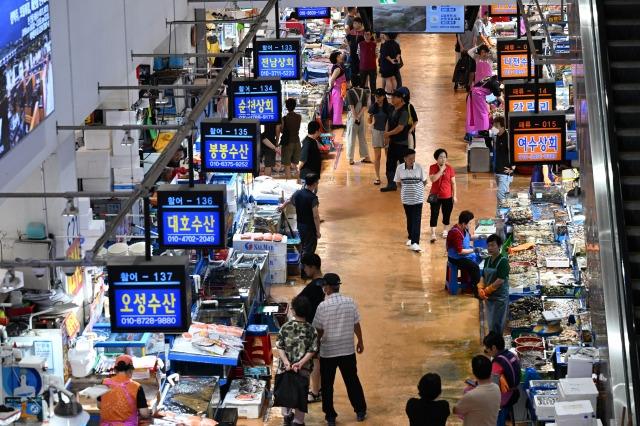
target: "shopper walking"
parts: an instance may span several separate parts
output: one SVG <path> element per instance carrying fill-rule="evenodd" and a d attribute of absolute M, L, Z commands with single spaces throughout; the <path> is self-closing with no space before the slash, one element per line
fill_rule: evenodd
<path fill-rule="evenodd" d="M 283 136 L 281 142 L 281 163 L 285 170 L 285 175 L 286 179 L 292 179 L 292 171 L 297 171 L 297 165 L 300 160 L 300 155 L 301 147 L 299 133 L 302 118 L 300 114 L 295 113 L 297 102 L 295 98 L 290 98 L 285 101 L 285 106 L 288 112 L 283 118 L 281 127 Z"/>
<path fill-rule="evenodd" d="M 281 328 L 276 339 L 276 345 L 279 355 L 278 374 L 287 371 L 292 371 L 301 375 L 307 385 L 302 397 L 306 398 L 308 390 L 309 377 L 313 369 L 313 357 L 318 352 L 319 342 L 317 333 L 314 327 L 305 320 L 311 308 L 308 298 L 301 296 L 297 296 L 291 302 L 291 311 L 293 315 L 293 319 L 284 324 Z M 284 418 L 284 425 L 304 425 L 307 402 L 303 400 L 302 406 L 296 407 L 282 407 L 281 411 Z"/>
<path fill-rule="evenodd" d="M 302 258 L 308 254 L 316 253 L 317 241 L 321 236 L 320 227 L 319 204 L 318 198 L 316 194 L 319 182 L 319 177 L 314 173 L 308 173 L 305 177 L 305 184 L 303 188 L 296 191 L 291 197 L 282 204 L 278 205 L 277 209 L 282 212 L 288 205 L 293 204 L 296 209 L 296 214 L 297 224 L 302 246 L 301 254 Z"/>
<path fill-rule="evenodd" d="M 381 36 L 382 43 L 380 49 L 379 61 L 381 77 L 382 77 L 382 85 L 387 93 L 391 93 L 396 89 L 397 85 L 396 77 L 399 67 L 401 56 L 401 50 L 399 45 L 395 40 L 397 35 L 390 33 L 383 33 Z"/>
<path fill-rule="evenodd" d="M 412 149 L 406 149 L 404 156 L 404 163 L 399 165 L 396 170 L 394 181 L 401 186 L 401 198 L 406 217 L 408 238 L 406 245 L 410 247 L 412 251 L 417 252 L 423 251 L 419 245 L 420 239 L 422 208 L 424 201 L 425 188 L 427 181 L 427 176 L 421 165 L 415 162 L 415 151 Z"/>
<path fill-rule="evenodd" d="M 138 425 L 138 417 L 148 418 L 150 413 L 144 391 L 140 384 L 131 380 L 134 369 L 132 356 L 124 354 L 119 356 L 115 360 L 114 369 L 117 374 L 111 378 L 103 380 L 102 384 L 107 386 L 112 390 L 98 398 L 98 407 L 100 410 L 100 424 L 113 424 Z"/>
<path fill-rule="evenodd" d="M 321 258 L 316 254 L 307 254 L 302 260 L 303 270 L 303 278 L 310 278 L 311 280 L 300 293 L 298 296 L 306 297 L 309 301 L 310 305 L 310 309 L 308 314 L 305 318 L 308 323 L 312 324 L 319 304 L 326 298 L 323 289 L 324 278 L 321 269 Z M 321 401 L 321 380 L 319 355 L 317 352 L 313 358 L 313 369 L 311 373 L 311 386 L 308 397 L 308 402 L 317 402 Z"/>
<path fill-rule="evenodd" d="M 505 342 L 502 333 L 491 332 L 482 340 L 485 347 L 484 353 L 488 356 L 493 359 L 491 373 L 493 383 L 498 385 L 501 393 L 500 408 L 508 407 L 514 405 L 518 400 L 520 395 L 519 388 L 519 384 L 521 380 L 521 367 L 518 357 L 512 352 L 505 348 Z"/>
<path fill-rule="evenodd" d="M 441 379 L 439 375 L 434 373 L 428 373 L 421 378 L 417 387 L 419 392 L 420 399 L 416 398 L 409 399 L 406 405 L 406 413 L 410 422 L 410 426 L 444 426 L 450 413 L 449 402 L 445 400 L 435 401 L 441 393 Z"/>
<path fill-rule="evenodd" d="M 386 175 L 388 182 L 387 186 L 380 189 L 381 192 L 395 191 L 397 187 L 394 180 L 397 164 L 402 162 L 404 153 L 408 146 L 408 112 L 404 102 L 404 92 L 396 90 L 391 95 L 391 101 L 393 108 L 389 115 L 384 136 L 385 140 L 389 147 L 387 152 L 386 165 Z"/>
<path fill-rule="evenodd" d="M 379 49 L 371 31 L 367 29 L 364 32 L 364 40 L 358 44 L 358 55 L 360 59 L 360 72 L 362 87 L 370 89 L 371 99 L 371 104 L 375 102 L 374 95 L 376 91 L 377 69 L 377 61 L 379 54 Z"/>
<path fill-rule="evenodd" d="M 437 162 L 429 167 L 429 179 L 432 183 L 430 194 L 435 194 L 437 197 L 437 202 L 430 204 L 430 219 L 431 235 L 430 242 L 433 243 L 437 240 L 436 233 L 438 217 L 441 209 L 442 211 L 442 221 L 443 225 L 442 238 L 447 238 L 451 215 L 454 205 L 457 201 L 457 190 L 455 178 L 455 171 L 450 165 L 446 164 L 449 155 L 445 149 L 439 148 L 434 153 L 434 158 Z"/>
<path fill-rule="evenodd" d="M 307 135 L 303 141 L 300 156 L 300 162 L 298 166 L 300 173 L 300 179 L 304 181 L 307 174 L 313 173 L 320 177 L 322 159 L 320 151 L 317 144 L 317 140 L 321 132 L 320 129 L 320 124 L 315 121 L 310 121 L 308 124 L 308 128 Z"/>
<path fill-rule="evenodd" d="M 502 238 L 494 233 L 487 238 L 487 249 L 490 256 L 484 260 L 482 276 L 484 281 L 478 284 L 478 294 L 480 299 L 485 301 L 489 330 L 501 335 L 503 335 L 505 327 L 507 311 L 509 302 L 509 280 L 510 266 L 507 258 L 501 254 Z"/>
<path fill-rule="evenodd" d="M 358 51 L 359 45 L 361 42 L 365 41 L 365 31 L 361 17 L 355 17 L 353 21 L 353 27 L 349 34 L 349 54 L 351 73 L 351 77 L 359 75 L 360 71 L 360 60 Z"/>
<path fill-rule="evenodd" d="M 375 102 L 370 106 L 368 111 L 369 115 L 368 118 L 369 124 L 373 124 L 372 135 L 372 144 L 374 152 L 374 167 L 376 178 L 373 183 L 376 185 L 380 185 L 380 166 L 382 150 L 387 148 L 384 135 L 386 127 L 386 123 L 390 112 L 392 108 L 387 99 L 386 92 L 381 88 L 377 88 L 375 94 Z"/>
<path fill-rule="evenodd" d="M 364 394 L 357 372 L 356 352 L 362 355 L 364 348 L 359 312 L 355 303 L 351 298 L 339 294 L 341 283 L 340 277 L 333 273 L 326 273 L 324 277 L 324 290 L 328 298 L 318 306 L 313 324 L 316 328 L 321 342 L 320 353 L 321 377 L 323 389 L 322 402 L 322 408 L 328 426 L 335 426 L 337 414 L 334 408 L 333 399 L 335 377 L 338 367 L 345 384 L 349 400 L 355 412 L 357 421 L 363 421 L 366 417 L 367 406 Z M 357 343 L 354 350 L 354 333 L 357 338 Z"/>
<path fill-rule="evenodd" d="M 408 147 L 415 150 L 416 148 L 416 129 L 418 122 L 418 118 L 417 113 L 414 107 L 410 102 L 410 90 L 406 87 L 401 86 L 396 89 L 404 94 L 404 101 L 406 105 L 408 113 L 408 125 L 410 126 L 408 132 Z"/>
<path fill-rule="evenodd" d="M 509 191 L 516 165 L 511 164 L 509 149 L 508 133 L 505 127 L 505 120 L 503 116 L 498 116 L 493 119 L 493 127 L 492 132 L 495 136 L 494 149 L 494 174 L 497 186 L 497 214 L 499 214 L 500 205 Z"/>
<path fill-rule="evenodd" d="M 475 248 L 471 247 L 471 240 L 476 240 L 477 236 L 469 234 L 469 230 L 472 226 L 474 216 L 472 212 L 465 210 L 460 213 L 457 224 L 452 227 L 448 234 L 446 241 L 446 245 L 448 261 L 459 268 L 458 269 L 467 271 L 472 288 L 475 297 L 478 297 L 478 292 L 477 285 L 480 280 L 480 276 L 476 253 L 480 253 L 483 249 L 479 247 Z"/>
<path fill-rule="evenodd" d="M 361 79 L 359 75 L 354 75 L 351 80 L 352 87 L 347 91 L 347 103 L 349 107 L 349 112 L 347 118 L 347 126 L 346 130 L 347 138 L 347 158 L 350 165 L 354 165 L 355 144 L 358 139 L 358 149 L 362 163 L 371 163 L 366 137 L 366 127 L 364 123 L 364 116 L 367 110 L 367 105 L 369 96 L 366 90 L 361 87 Z"/>
<path fill-rule="evenodd" d="M 346 95 L 346 89 L 347 83 L 346 74 L 342 63 L 343 61 L 343 57 L 342 53 L 338 51 L 333 51 L 329 57 L 330 61 L 333 65 L 330 71 L 329 86 L 331 89 L 330 95 L 329 116 L 327 128 L 331 129 L 334 126 L 342 126 L 343 101 L 343 90 Z"/>
<path fill-rule="evenodd" d="M 264 123 L 264 131 L 260 137 L 262 144 L 261 143 L 262 151 L 262 155 L 264 163 L 264 176 L 272 176 L 272 169 L 276 164 L 276 155 L 282 153 L 281 149 L 278 145 L 278 140 L 280 132 L 280 124 L 268 123 Z"/>
<path fill-rule="evenodd" d="M 491 362 L 488 358 L 482 355 L 477 355 L 472 360 L 472 371 L 477 380 L 477 386 L 463 395 L 461 399 L 453 408 L 453 413 L 465 416 L 464 417 L 463 425 L 476 426 L 496 426 L 498 415 L 500 408 L 500 388 L 492 381 Z"/>

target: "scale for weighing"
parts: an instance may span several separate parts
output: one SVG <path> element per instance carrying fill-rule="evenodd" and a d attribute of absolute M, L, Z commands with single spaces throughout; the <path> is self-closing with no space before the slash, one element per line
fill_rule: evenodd
<path fill-rule="evenodd" d="M 477 226 L 475 230 L 475 234 L 492 234 L 496 233 L 497 229 L 495 224 L 493 220 L 491 219 L 488 219 L 484 220 L 478 220 L 477 222 Z"/>

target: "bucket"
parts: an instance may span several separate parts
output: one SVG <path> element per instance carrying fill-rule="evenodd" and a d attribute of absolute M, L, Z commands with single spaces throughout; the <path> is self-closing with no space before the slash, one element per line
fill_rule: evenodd
<path fill-rule="evenodd" d="M 103 247 L 98 251 L 98 252 L 95 257 L 96 260 L 102 260 L 106 259 L 107 255 L 107 249 Z"/>
<path fill-rule="evenodd" d="M 75 348 L 69 350 L 68 354 L 68 358 L 71 368 L 71 374 L 75 377 L 86 377 L 91 371 L 94 365 L 96 357 L 96 352 L 93 348 L 92 342 L 85 340 L 78 342 Z"/>
<path fill-rule="evenodd" d="M 109 257 L 110 256 L 128 256 L 128 245 L 125 243 L 115 243 L 109 247 L 107 251 Z"/>

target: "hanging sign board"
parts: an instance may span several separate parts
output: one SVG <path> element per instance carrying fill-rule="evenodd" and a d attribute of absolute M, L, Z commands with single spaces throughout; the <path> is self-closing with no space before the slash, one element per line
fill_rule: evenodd
<path fill-rule="evenodd" d="M 297 16 L 299 20 L 308 19 L 325 19 L 330 18 L 330 7 L 300 7 L 296 8 Z"/>
<path fill-rule="evenodd" d="M 300 38 L 284 38 L 282 39 L 257 39 L 254 43 L 253 51 L 255 56 L 254 61 L 255 67 L 254 74 L 258 77 L 279 77 L 283 80 L 300 80 L 301 76 L 300 57 Z"/>
<path fill-rule="evenodd" d="M 511 163 L 517 165 L 550 164 L 561 163 L 566 160 L 566 121 L 565 114 L 557 112 L 529 113 L 523 112 L 519 113 L 515 112 L 509 115 L 509 139 Z"/>
<path fill-rule="evenodd" d="M 229 110 L 230 117 L 237 118 L 251 118 L 256 119 L 264 123 L 279 123 L 282 115 L 281 94 L 281 82 L 280 78 L 257 78 L 250 80 L 232 80 L 227 91 L 230 95 Z"/>
<path fill-rule="evenodd" d="M 222 185 L 198 185 L 190 189 L 188 185 L 161 185 L 157 193 L 158 240 L 161 247 L 172 249 L 225 248 L 227 241 L 225 211 L 226 187 Z"/>
<path fill-rule="evenodd" d="M 504 39 L 497 39 L 498 65 L 498 74 L 499 80 L 532 78 L 536 75 L 541 75 L 541 65 L 535 65 L 533 57 L 529 53 L 529 46 L 527 38 L 517 39 Z M 542 42 L 542 38 L 533 38 L 534 45 L 537 53 L 541 52 Z"/>
<path fill-rule="evenodd" d="M 509 4 L 501 4 L 499 5 L 491 5 L 489 11 L 489 16 L 516 16 L 518 11 L 516 3 L 511 5 Z"/>
<path fill-rule="evenodd" d="M 535 86 L 534 81 L 528 80 L 508 80 L 504 82 L 505 115 L 507 120 L 510 112 L 535 112 Z M 556 85 L 554 80 L 550 79 L 540 79 L 538 82 L 538 112 L 554 111 L 556 107 Z"/>
<path fill-rule="evenodd" d="M 434 6 L 426 6 L 426 33 L 464 33 L 464 6 L 460 5 L 456 6 L 450 5 Z"/>
<path fill-rule="evenodd" d="M 203 119 L 200 124 L 201 136 L 201 155 L 202 159 L 201 166 L 204 171 L 213 172 L 252 173 L 257 176 L 259 169 L 259 148 L 260 122 L 255 119 Z"/>
<path fill-rule="evenodd" d="M 191 287 L 187 272 L 188 256 L 157 256 L 148 261 L 142 255 L 133 257 L 113 257 L 108 260 L 107 265 L 109 284 L 110 316 L 111 332 L 153 332 L 176 333 L 187 331 L 191 323 Z"/>

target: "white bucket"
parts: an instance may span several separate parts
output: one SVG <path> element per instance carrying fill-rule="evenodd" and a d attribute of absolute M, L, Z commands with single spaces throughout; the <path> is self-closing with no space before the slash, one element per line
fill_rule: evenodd
<path fill-rule="evenodd" d="M 99 260 L 103 260 L 106 259 L 107 255 L 107 249 L 103 247 L 98 251 L 98 252 L 95 257 L 95 259 Z"/>
<path fill-rule="evenodd" d="M 69 350 L 68 358 L 71 368 L 71 374 L 75 377 L 86 377 L 91 371 L 94 365 L 96 357 L 96 352 L 93 348 L 92 342 L 84 340 L 86 341 L 79 341 L 75 348 Z"/>
<path fill-rule="evenodd" d="M 129 246 L 129 255 L 134 256 L 141 256 L 145 255 L 145 248 L 146 246 L 145 242 L 139 242 L 133 244 Z M 151 247 L 151 254 L 153 254 L 153 247 Z"/>
<path fill-rule="evenodd" d="M 125 243 L 115 243 L 109 247 L 107 251 L 109 256 L 128 256 L 128 245 Z"/>

